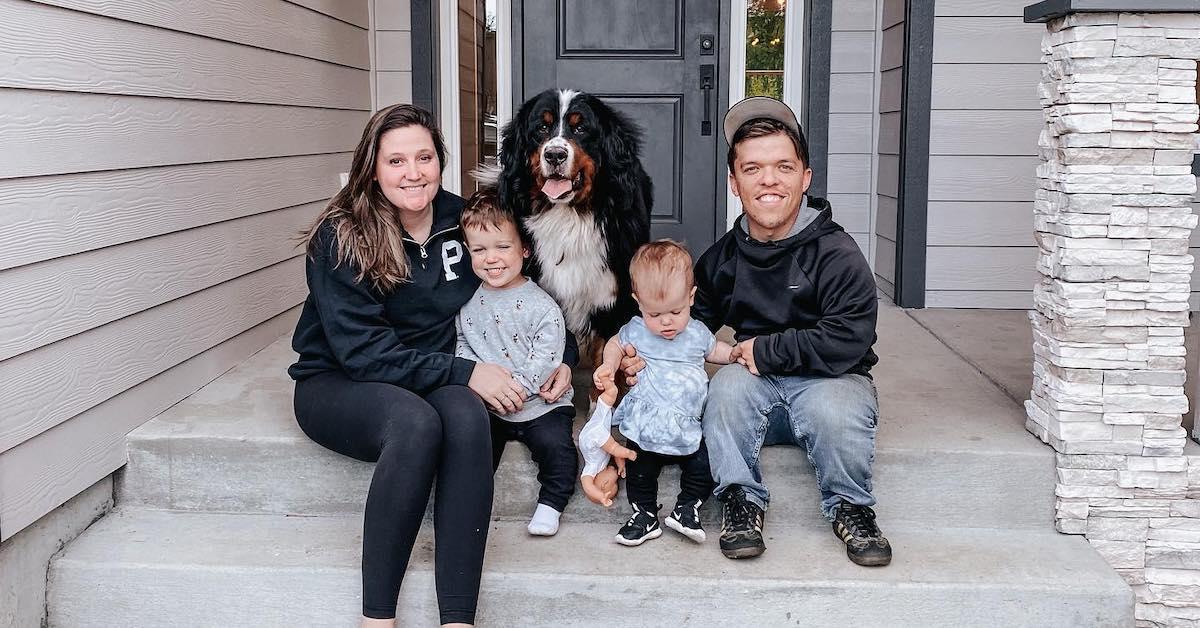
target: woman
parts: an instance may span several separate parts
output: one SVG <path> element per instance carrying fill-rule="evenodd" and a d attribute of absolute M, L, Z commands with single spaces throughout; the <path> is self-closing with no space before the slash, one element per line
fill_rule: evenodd
<path fill-rule="evenodd" d="M 398 593 L 435 477 L 435 578 L 442 625 L 460 626 L 473 624 L 492 501 L 490 427 L 486 404 L 499 414 L 520 409 L 524 390 L 503 367 L 454 358 L 455 314 L 479 286 L 457 224 L 464 200 L 440 188 L 446 148 L 430 113 L 410 105 L 393 105 L 372 116 L 355 151 L 349 182 L 330 202 L 307 234 L 307 281 L 310 289 L 292 343 L 300 358 L 288 371 L 297 382 L 294 401 L 298 424 L 312 440 L 343 455 L 377 463 L 366 500 L 363 555 L 363 626 L 392 626 Z M 562 364 L 542 393 L 556 399 L 570 384 L 570 368 Z"/>

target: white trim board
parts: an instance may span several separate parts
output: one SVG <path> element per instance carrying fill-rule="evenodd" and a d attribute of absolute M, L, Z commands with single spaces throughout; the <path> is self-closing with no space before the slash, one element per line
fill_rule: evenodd
<path fill-rule="evenodd" d="M 745 68 L 746 64 L 745 47 L 747 24 L 746 16 L 747 10 L 747 0 L 731 0 L 730 5 L 731 14 L 730 19 L 728 98 L 730 106 L 745 98 Z M 738 198 L 731 192 L 727 176 L 723 178 L 727 198 L 726 213 L 727 219 L 726 230 L 731 229 L 741 213 L 741 206 Z M 720 115 L 723 120 L 724 113 Z"/>
<path fill-rule="evenodd" d="M 439 0 L 438 5 L 439 95 L 440 126 L 447 149 L 447 156 L 443 171 L 442 186 L 446 190 L 459 195 L 462 189 L 461 172 L 461 155 L 457 152 L 461 147 L 461 137 L 460 126 L 461 115 L 458 96 L 459 74 L 457 0 Z"/>
<path fill-rule="evenodd" d="M 495 9 L 497 17 L 496 28 L 496 55 L 497 70 L 496 74 L 497 86 L 497 138 L 498 146 L 502 139 L 501 131 L 513 115 L 512 56 L 513 47 L 511 18 L 512 6 L 511 0 L 495 0 Z"/>

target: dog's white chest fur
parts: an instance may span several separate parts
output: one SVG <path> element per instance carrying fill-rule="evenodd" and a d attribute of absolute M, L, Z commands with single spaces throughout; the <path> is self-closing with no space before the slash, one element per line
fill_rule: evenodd
<path fill-rule="evenodd" d="M 541 269 L 540 287 L 553 297 L 563 310 L 567 327 L 578 335 L 590 334 L 590 313 L 610 307 L 615 303 L 617 290 L 616 279 L 607 262 L 607 242 L 591 215 L 583 215 L 566 205 L 554 204 L 549 209 L 525 219 L 525 225 L 533 237 L 536 258 Z"/>

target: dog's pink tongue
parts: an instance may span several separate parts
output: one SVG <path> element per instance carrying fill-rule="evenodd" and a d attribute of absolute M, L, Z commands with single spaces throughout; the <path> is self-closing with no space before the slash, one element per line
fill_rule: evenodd
<path fill-rule="evenodd" d="M 557 199 L 567 194 L 573 186 L 569 180 L 560 178 L 547 179 L 542 188 L 543 193 L 547 195 L 550 199 Z"/>

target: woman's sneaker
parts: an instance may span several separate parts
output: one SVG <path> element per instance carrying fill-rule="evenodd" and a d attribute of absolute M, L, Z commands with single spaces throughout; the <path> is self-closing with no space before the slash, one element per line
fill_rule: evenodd
<path fill-rule="evenodd" d="M 653 512 L 642 508 L 638 504 L 633 504 L 633 513 L 629 519 L 621 528 L 615 538 L 617 543 L 627 546 L 638 546 L 646 541 L 661 536 L 662 532 L 657 516 L 658 508 L 655 508 Z"/>
<path fill-rule="evenodd" d="M 668 517 L 664 520 L 664 524 L 671 529 L 698 543 L 703 543 L 707 538 L 700 522 L 699 509 L 703 503 L 700 499 L 687 502 L 679 503 Z"/>

